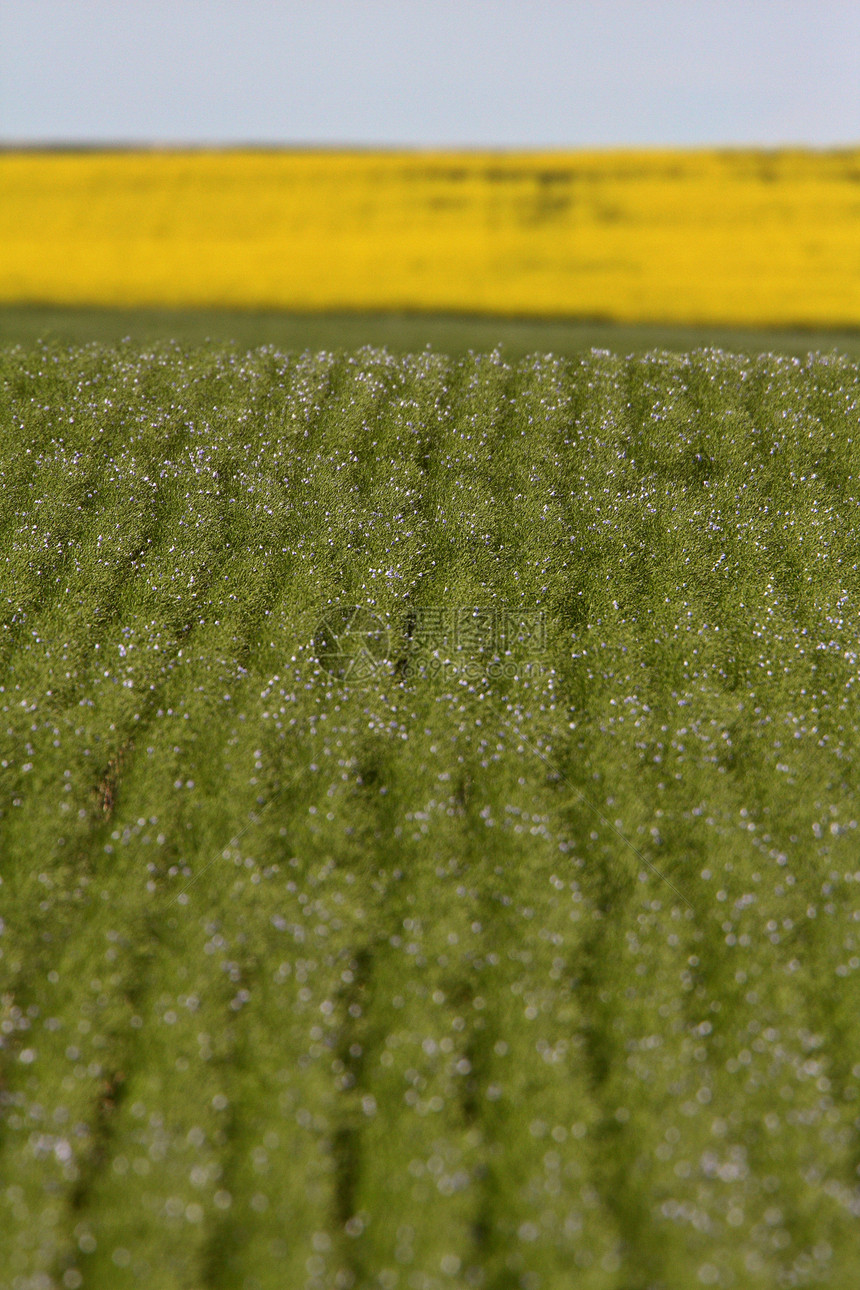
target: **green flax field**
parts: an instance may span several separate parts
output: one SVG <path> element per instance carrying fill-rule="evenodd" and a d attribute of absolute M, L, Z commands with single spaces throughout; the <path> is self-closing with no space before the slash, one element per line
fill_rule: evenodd
<path fill-rule="evenodd" d="M 6 1290 L 668 1290 L 854 1285 L 860 1263 L 860 637 L 860 366 L 835 354 L 741 356 L 721 349 L 502 358 L 500 352 L 311 351 L 125 342 L 0 348 L 0 1288 Z"/>

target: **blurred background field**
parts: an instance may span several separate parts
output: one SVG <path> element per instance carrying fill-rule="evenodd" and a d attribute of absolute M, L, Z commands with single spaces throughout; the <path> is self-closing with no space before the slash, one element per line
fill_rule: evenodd
<path fill-rule="evenodd" d="M 250 350 L 266 344 L 285 351 L 353 350 L 364 345 L 387 348 L 391 353 L 417 353 L 427 348 L 454 356 L 498 348 L 511 361 L 535 352 L 570 357 L 596 348 L 637 355 L 657 348 L 678 352 L 714 347 L 738 354 L 779 353 L 798 355 L 835 352 L 860 359 L 860 331 L 741 328 L 712 325 L 692 327 L 645 324 L 614 324 L 607 321 L 550 319 L 505 319 L 466 315 L 386 313 L 300 313 L 272 310 L 115 309 L 40 305 L 0 306 L 0 345 L 23 345 L 26 349 L 41 340 L 67 345 L 131 341 L 145 344 L 172 339 L 190 345 L 231 342 Z"/>
<path fill-rule="evenodd" d="M 190 337 L 226 334 L 238 340 L 288 337 L 300 344 L 392 343 L 396 347 L 437 341 L 454 350 L 505 340 L 498 323 L 483 331 L 475 318 L 507 318 L 512 347 L 545 348 L 538 331 L 525 336 L 523 319 L 541 320 L 561 352 L 610 339 L 604 327 L 697 328 L 709 344 L 733 329 L 778 330 L 782 348 L 808 344 L 787 334 L 860 326 L 860 150 L 638 149 L 515 152 L 205 149 L 11 150 L 0 155 L 0 302 L 9 305 L 237 311 L 200 324 L 188 314 L 123 319 L 134 336 L 167 325 Z M 101 326 L 95 314 L 44 317 L 29 311 L 4 314 L 3 339 L 24 338 L 29 320 L 80 339 Z M 651 343 L 651 334 L 611 333 L 611 343 L 634 350 Z M 274 314 L 338 315 L 316 324 Z M 410 315 L 441 315 L 437 323 L 414 328 Z M 677 336 L 672 347 L 697 344 L 695 335 Z M 750 336 L 744 348 L 771 347 Z M 121 320 L 103 315 L 108 332 Z"/>

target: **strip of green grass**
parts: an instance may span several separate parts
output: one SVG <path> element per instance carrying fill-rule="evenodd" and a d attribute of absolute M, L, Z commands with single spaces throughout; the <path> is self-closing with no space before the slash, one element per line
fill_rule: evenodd
<path fill-rule="evenodd" d="M 0 351 L 0 1106 L 0 1287 L 377 1287 L 603 1288 L 851 1284 L 859 1260 L 860 872 L 857 867 L 858 366 L 845 359 L 662 353 L 503 362 L 498 355 L 307 354 L 132 344 Z"/>
<path fill-rule="evenodd" d="M 571 357 L 598 347 L 628 354 L 641 354 L 656 347 L 681 352 L 702 347 L 720 347 L 739 353 L 775 352 L 803 356 L 810 352 L 836 352 L 860 358 L 860 337 L 856 332 L 816 331 L 789 328 L 765 330 L 713 326 L 697 327 L 616 324 L 608 321 L 520 320 L 412 314 L 293 314 L 273 311 L 114 309 L 0 305 L 0 344 L 30 346 L 40 339 L 51 339 L 63 344 L 117 343 L 125 338 L 142 343 L 172 339 L 185 343 L 232 342 L 247 349 L 270 344 L 286 350 L 352 350 L 363 345 L 386 347 L 393 353 L 421 352 L 428 346 L 439 352 L 454 355 L 491 350 L 500 345 L 509 362 L 537 352 Z"/>

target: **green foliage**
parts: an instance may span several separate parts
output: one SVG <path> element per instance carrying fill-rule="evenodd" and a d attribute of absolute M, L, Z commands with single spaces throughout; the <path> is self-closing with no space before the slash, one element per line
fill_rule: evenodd
<path fill-rule="evenodd" d="M 120 1286 L 537 1290 L 850 1284 L 857 1265 L 860 922 L 856 751 L 860 369 L 845 358 L 735 357 L 719 350 L 504 360 L 492 354 L 291 353 L 131 344 L 0 350 L 0 1287 L 5 1290 Z"/>
<path fill-rule="evenodd" d="M 443 353 L 459 355 L 503 345 L 506 356 L 518 359 L 539 352 L 573 357 L 598 346 L 637 355 L 656 348 L 682 352 L 711 345 L 749 354 L 777 351 L 803 357 L 811 351 L 836 352 L 860 358 L 860 334 L 855 330 L 809 330 L 730 327 L 713 324 L 698 326 L 617 323 L 595 319 L 557 319 L 511 318 L 464 314 L 352 312 L 342 313 L 311 312 L 291 313 L 283 310 L 122 308 L 0 304 L 0 344 L 31 347 L 47 337 L 62 345 L 83 345 L 95 342 L 113 346 L 126 339 L 144 345 L 176 339 L 188 345 L 231 342 L 244 349 L 273 345 L 282 350 L 353 350 L 368 343 L 401 354 L 420 352 L 428 346 Z"/>

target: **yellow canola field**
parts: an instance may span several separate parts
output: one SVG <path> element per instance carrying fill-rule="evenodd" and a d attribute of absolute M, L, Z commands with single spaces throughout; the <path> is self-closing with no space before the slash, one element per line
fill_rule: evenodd
<path fill-rule="evenodd" d="M 299 310 L 423 310 L 664 322 L 851 326 L 860 323 L 860 149 L 825 152 L 726 150 L 485 153 L 237 150 L 73 152 L 10 151 L 0 154 L 0 301 L 108 305 L 272 307 Z"/>

